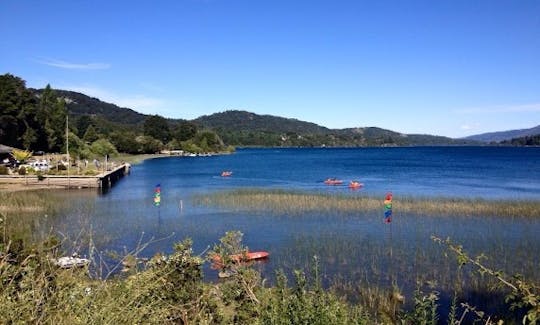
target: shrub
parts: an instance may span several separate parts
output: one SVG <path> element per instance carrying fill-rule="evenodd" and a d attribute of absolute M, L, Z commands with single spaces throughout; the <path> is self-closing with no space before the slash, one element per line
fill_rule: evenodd
<path fill-rule="evenodd" d="M 5 175 L 9 174 L 8 168 L 4 165 L 0 165 L 0 175 Z"/>
<path fill-rule="evenodd" d="M 19 166 L 18 173 L 20 175 L 26 175 L 27 173 L 26 167 L 22 166 L 20 168 Z"/>

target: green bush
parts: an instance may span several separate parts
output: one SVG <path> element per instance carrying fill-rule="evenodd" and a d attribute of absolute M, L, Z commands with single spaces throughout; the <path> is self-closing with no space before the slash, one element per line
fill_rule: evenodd
<path fill-rule="evenodd" d="M 8 168 L 4 165 L 0 165 L 0 175 L 5 175 L 9 174 L 9 172 Z"/>
<path fill-rule="evenodd" d="M 398 308 L 393 319 L 368 312 L 369 304 L 352 304 L 333 291 L 323 289 L 317 256 L 310 276 L 299 270 L 294 271 L 293 285 L 288 287 L 285 272 L 278 271 L 275 287 L 266 288 L 260 274 L 247 264 L 224 260 L 224 264 L 237 270 L 231 277 L 216 283 L 204 283 L 202 273 L 203 259 L 192 252 L 192 242 L 189 238 L 174 246 L 174 251 L 170 256 L 157 255 L 137 270 L 136 254 L 123 257 L 121 261 L 133 265 L 133 272 L 104 280 L 89 278 L 88 268 L 64 270 L 57 267 L 51 261 L 61 244 L 57 237 L 49 237 L 38 248 L 16 236 L 7 228 L 5 236 L 0 232 L 0 324 L 245 324 L 427 324 L 443 323 L 436 311 L 439 306 L 439 293 L 435 291 L 424 293 L 419 285 L 413 297 L 414 307 L 407 313 Z M 460 263 L 473 264 L 487 275 L 494 276 L 512 289 L 511 299 L 527 313 L 522 324 L 535 324 L 538 320 L 538 286 L 518 279 L 507 278 L 503 273 L 488 269 L 450 241 L 433 238 L 439 243 L 445 245 L 456 254 Z M 494 324 L 490 317 L 465 303 L 461 303 L 462 308 L 456 311 L 457 301 L 453 299 L 448 324 L 464 324 L 464 315 L 471 315 L 476 323 Z M 241 243 L 242 233 L 238 231 L 227 232 L 208 257 L 247 250 Z M 17 196 L 0 195 L 0 200 L 14 204 Z M 0 228 L 5 226 L 6 216 L 0 213 Z"/>

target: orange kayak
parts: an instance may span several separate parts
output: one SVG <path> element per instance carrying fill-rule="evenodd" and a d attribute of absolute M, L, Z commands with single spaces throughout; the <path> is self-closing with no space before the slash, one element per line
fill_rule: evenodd
<path fill-rule="evenodd" d="M 238 263 L 251 261 L 265 258 L 269 256 L 269 253 L 265 251 L 257 251 L 255 252 L 248 252 L 244 254 L 236 254 L 230 255 L 230 257 L 234 262 Z M 219 255 L 213 255 L 212 260 L 218 267 L 221 263 L 221 259 Z"/>
<path fill-rule="evenodd" d="M 351 181 L 349 184 L 349 188 L 353 189 L 357 189 L 363 187 L 363 183 L 362 183 L 355 181 Z"/>

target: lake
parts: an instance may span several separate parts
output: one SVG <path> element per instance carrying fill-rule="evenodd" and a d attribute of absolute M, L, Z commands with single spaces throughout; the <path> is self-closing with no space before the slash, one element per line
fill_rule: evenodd
<path fill-rule="evenodd" d="M 271 253 L 269 260 L 254 265 L 272 282 L 275 270 L 282 268 L 287 272 L 299 268 L 309 271 L 313 264 L 313 257 L 318 256 L 324 281 L 326 285 L 352 283 L 390 288 L 394 283 L 410 296 L 418 281 L 433 283 L 446 300 L 458 275 L 456 260 L 445 256 L 446 251 L 431 240 L 430 236 L 449 237 L 473 255 L 483 253 L 489 258 L 484 262 L 489 266 L 512 274 L 519 273 L 537 283 L 540 279 L 540 218 L 502 217 L 489 216 L 475 217 L 449 215 L 432 217 L 421 213 L 404 213 L 394 209 L 393 222 L 389 225 L 383 223 L 383 203 L 385 192 L 392 191 L 395 203 L 403 197 L 439 198 L 478 198 L 495 201 L 504 199 L 540 201 L 540 148 L 504 147 L 412 147 L 408 148 L 389 148 L 239 149 L 235 154 L 206 157 L 173 157 L 147 160 L 133 167 L 131 173 L 102 195 L 86 190 L 56 192 L 69 204 L 50 219 L 38 232 L 59 234 L 70 248 L 88 254 L 89 238 L 80 231 L 90 232 L 93 245 L 104 256 L 106 251 L 128 252 L 154 239 L 139 255 L 151 256 L 158 252 L 171 253 L 173 243 L 190 236 L 194 242 L 194 254 L 201 254 L 216 243 L 228 230 L 240 230 L 244 235 L 244 243 L 252 250 L 265 250 Z M 381 197 L 381 211 L 359 211 L 353 214 L 316 212 L 293 215 L 264 211 L 219 208 L 194 204 L 192 196 L 209 195 L 215 192 L 241 188 L 280 189 L 335 195 Z M 344 180 L 344 186 L 326 186 L 323 181 L 331 176 Z M 161 206 L 153 206 L 154 189 L 158 183 L 161 189 Z M 206 265 L 204 270 L 207 281 L 217 281 L 217 273 Z M 360 190 L 352 191 L 346 185 L 351 180 L 357 180 L 365 184 Z M 473 289 L 467 296 L 471 302 L 485 299 Z M 220 177 L 223 170 L 233 171 L 232 177 Z"/>

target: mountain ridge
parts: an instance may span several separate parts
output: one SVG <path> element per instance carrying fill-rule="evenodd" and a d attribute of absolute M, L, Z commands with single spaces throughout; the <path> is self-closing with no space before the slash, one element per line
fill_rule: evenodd
<path fill-rule="evenodd" d="M 512 139 L 525 137 L 528 136 L 532 136 L 540 134 L 540 125 L 531 128 L 523 129 L 518 129 L 503 131 L 490 132 L 464 137 L 463 139 L 478 141 L 487 142 L 499 142 Z"/>
<path fill-rule="evenodd" d="M 191 121 L 203 127 L 215 130 L 224 138 L 225 142 L 235 145 L 252 145 L 275 146 L 291 145 L 352 146 L 374 146 L 433 145 L 468 145 L 480 142 L 494 142 L 492 135 L 503 135 L 509 132 L 507 136 L 498 136 L 495 141 L 509 140 L 515 136 L 514 131 L 525 131 L 529 129 L 493 132 L 461 138 L 451 138 L 443 136 L 424 134 L 406 134 L 376 127 L 360 127 L 337 129 L 332 129 L 310 122 L 266 114 L 259 114 L 242 110 L 228 110 L 207 115 L 203 115 L 191 120 L 164 117 L 173 124 L 183 121 Z M 59 97 L 65 98 L 70 115 L 77 116 L 87 115 L 103 117 L 112 122 L 124 125 L 135 125 L 139 128 L 150 114 L 144 114 L 129 108 L 118 106 L 78 92 L 59 89 L 55 89 Z M 250 137 L 259 139 L 261 141 L 250 141 Z M 33 90 L 38 94 L 43 90 Z"/>

